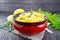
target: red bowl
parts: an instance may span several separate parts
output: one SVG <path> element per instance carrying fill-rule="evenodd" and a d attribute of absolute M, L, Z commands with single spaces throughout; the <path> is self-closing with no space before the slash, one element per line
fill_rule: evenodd
<path fill-rule="evenodd" d="M 46 27 L 47 29 L 47 21 L 45 20 L 41 22 L 36 22 L 32 23 L 22 22 L 15 20 L 15 18 L 20 14 L 14 16 L 14 22 L 13 25 L 16 30 L 24 34 L 28 34 L 28 35 L 32 34 L 36 34 L 41 32 L 45 30 Z"/>

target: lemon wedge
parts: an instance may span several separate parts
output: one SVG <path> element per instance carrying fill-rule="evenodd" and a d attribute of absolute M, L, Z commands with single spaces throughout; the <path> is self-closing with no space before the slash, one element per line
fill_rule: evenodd
<path fill-rule="evenodd" d="M 25 10 L 21 8 L 20 9 L 16 9 L 13 14 L 15 15 L 20 13 L 25 12 Z"/>

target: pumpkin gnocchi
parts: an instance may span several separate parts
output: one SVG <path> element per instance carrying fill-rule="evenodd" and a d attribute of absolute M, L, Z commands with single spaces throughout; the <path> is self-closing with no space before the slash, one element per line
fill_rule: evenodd
<path fill-rule="evenodd" d="M 24 22 L 41 22 L 45 20 L 44 15 L 40 13 L 38 13 L 34 11 L 33 12 L 29 12 L 21 13 L 16 19 L 17 21 Z"/>

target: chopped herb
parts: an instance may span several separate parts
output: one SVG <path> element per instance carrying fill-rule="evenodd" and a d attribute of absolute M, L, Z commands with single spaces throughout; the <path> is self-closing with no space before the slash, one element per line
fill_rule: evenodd
<path fill-rule="evenodd" d="M 14 29 L 12 24 L 13 24 L 11 21 L 9 22 L 7 22 L 2 25 L 0 25 L 0 29 L 8 30 L 10 32 Z"/>

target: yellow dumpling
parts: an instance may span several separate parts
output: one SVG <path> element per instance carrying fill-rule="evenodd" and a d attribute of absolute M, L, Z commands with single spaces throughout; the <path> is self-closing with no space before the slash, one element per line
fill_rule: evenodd
<path fill-rule="evenodd" d="M 34 12 L 34 10 L 32 14 L 32 12 L 28 12 L 20 14 L 16 19 L 17 21 L 26 22 L 40 22 L 45 20 L 44 15 L 40 13 Z"/>

